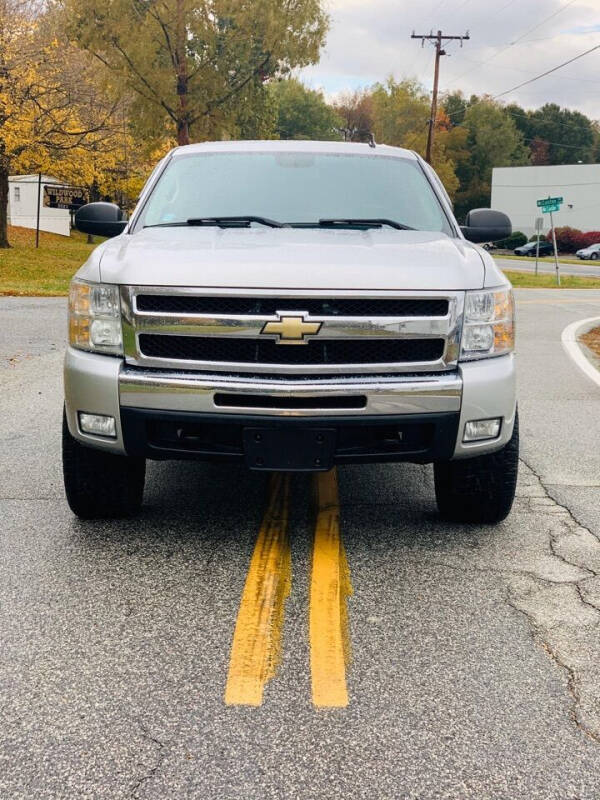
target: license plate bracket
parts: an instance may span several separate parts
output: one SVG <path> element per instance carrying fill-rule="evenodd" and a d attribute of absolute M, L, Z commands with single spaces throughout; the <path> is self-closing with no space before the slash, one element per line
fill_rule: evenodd
<path fill-rule="evenodd" d="M 247 466 L 252 470 L 287 471 L 327 471 L 333 467 L 336 444 L 336 428 L 327 428 L 297 427 L 293 428 L 273 427 L 248 427 L 243 430 L 244 449 Z"/>

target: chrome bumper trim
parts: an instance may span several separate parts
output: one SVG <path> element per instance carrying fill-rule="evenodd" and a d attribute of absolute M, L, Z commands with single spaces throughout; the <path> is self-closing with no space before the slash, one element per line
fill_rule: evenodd
<path fill-rule="evenodd" d="M 358 410 L 333 408 L 285 409 L 238 405 L 232 407 L 216 406 L 214 400 L 216 393 L 261 395 L 271 398 L 319 398 L 344 397 L 360 395 L 367 398 L 366 407 L 358 413 L 366 415 L 380 415 L 434 413 L 461 410 L 462 380 L 458 372 L 404 379 L 335 379 L 308 381 L 270 381 L 213 375 L 175 372 L 152 372 L 123 366 L 119 376 L 120 406 L 125 407 L 178 411 L 241 414 L 249 412 L 275 416 L 356 416 Z"/>

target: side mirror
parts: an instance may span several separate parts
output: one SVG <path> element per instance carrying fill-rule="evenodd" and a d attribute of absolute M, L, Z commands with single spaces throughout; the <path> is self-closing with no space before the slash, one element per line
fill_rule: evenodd
<path fill-rule="evenodd" d="M 465 226 L 460 227 L 466 239 L 475 243 L 497 241 L 509 237 L 512 232 L 512 225 L 508 216 L 502 212 L 496 211 L 489 209 L 474 209 L 467 214 Z"/>
<path fill-rule="evenodd" d="M 75 227 L 80 231 L 84 233 L 106 237 L 113 237 L 122 233 L 127 225 L 127 221 L 123 212 L 116 204 L 105 202 L 93 202 L 85 205 L 78 209 L 74 216 Z"/>

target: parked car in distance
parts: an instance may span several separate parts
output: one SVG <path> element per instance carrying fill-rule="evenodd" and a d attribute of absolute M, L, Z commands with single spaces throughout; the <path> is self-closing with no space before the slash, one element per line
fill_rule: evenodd
<path fill-rule="evenodd" d="M 514 253 L 515 255 L 535 257 L 536 254 L 537 242 L 533 241 L 514 249 Z M 539 256 L 553 255 L 553 244 L 544 239 L 540 239 L 539 244 Z"/>
<path fill-rule="evenodd" d="M 581 249 L 576 252 L 577 257 L 582 260 L 598 260 L 600 257 L 600 243 L 597 243 Z"/>

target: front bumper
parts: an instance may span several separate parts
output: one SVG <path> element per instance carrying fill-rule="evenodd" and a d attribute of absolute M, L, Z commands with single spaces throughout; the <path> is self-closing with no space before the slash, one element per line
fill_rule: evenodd
<path fill-rule="evenodd" d="M 515 372 L 513 355 L 462 364 L 453 372 L 411 376 L 338 378 L 296 381 L 209 375 L 190 372 L 171 373 L 127 367 L 121 359 L 68 348 L 65 363 L 65 391 L 67 419 L 71 434 L 82 443 L 116 453 L 145 455 L 151 458 L 243 458 L 243 429 L 250 426 L 290 429 L 323 427 L 335 430 L 339 446 L 335 450 L 335 463 L 354 461 L 431 461 L 467 457 L 501 449 L 511 436 L 515 413 Z M 492 441 L 462 444 L 462 434 L 466 420 L 503 417 L 500 436 Z M 82 433 L 78 423 L 78 412 L 111 415 L 117 422 L 117 437 L 110 439 Z M 197 432 L 212 427 L 224 435 L 203 438 Z M 172 439 L 172 431 L 184 431 L 182 442 Z M 393 430 L 405 431 L 393 447 Z"/>

